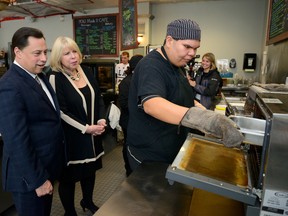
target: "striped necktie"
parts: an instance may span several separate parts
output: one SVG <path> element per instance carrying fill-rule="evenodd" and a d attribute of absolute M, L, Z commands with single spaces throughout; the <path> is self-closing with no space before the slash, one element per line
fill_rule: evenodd
<path fill-rule="evenodd" d="M 36 74 L 35 79 L 40 86 L 41 86 L 41 83 L 39 78 Z"/>

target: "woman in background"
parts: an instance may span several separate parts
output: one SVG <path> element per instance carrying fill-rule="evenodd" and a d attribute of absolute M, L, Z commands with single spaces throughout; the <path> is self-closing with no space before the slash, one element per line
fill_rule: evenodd
<path fill-rule="evenodd" d="M 65 211 L 65 216 L 73 216 L 77 215 L 74 204 L 75 183 L 79 181 L 81 186 L 83 198 L 80 203 L 84 211 L 87 209 L 94 213 L 99 209 L 93 202 L 93 192 L 96 175 L 96 170 L 102 167 L 101 157 L 104 153 L 100 135 L 105 131 L 106 121 L 103 117 L 105 116 L 105 112 L 104 103 L 96 80 L 91 72 L 85 68 L 80 66 L 82 59 L 82 55 L 76 42 L 70 38 L 61 36 L 57 38 L 53 45 L 50 60 L 50 64 L 52 72 L 48 74 L 50 82 L 54 87 L 60 105 L 61 115 L 67 146 L 66 154 L 67 158 L 67 165 L 59 182 L 59 195 Z"/>
<path fill-rule="evenodd" d="M 195 99 L 208 109 L 213 110 L 214 110 L 215 107 L 217 102 L 215 98 L 215 97 L 221 89 L 223 85 L 222 79 L 217 69 L 215 57 L 213 53 L 207 53 L 203 55 L 202 59 L 201 66 L 197 72 L 195 79 L 196 80 L 192 80 L 190 76 L 188 80 L 191 86 L 193 86 L 196 92 L 196 97 Z"/>

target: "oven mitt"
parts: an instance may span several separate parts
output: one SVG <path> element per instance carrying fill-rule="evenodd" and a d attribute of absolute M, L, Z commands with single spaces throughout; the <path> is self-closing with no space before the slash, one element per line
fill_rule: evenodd
<path fill-rule="evenodd" d="M 209 134 L 221 139 L 226 147 L 236 147 L 240 145 L 244 139 L 244 137 L 240 131 L 236 128 L 237 126 L 232 120 L 222 114 L 216 113 L 210 110 L 204 110 L 200 108 L 196 107 L 191 107 L 186 113 L 182 119 L 180 124 L 187 127 L 200 130 L 204 133 Z"/>

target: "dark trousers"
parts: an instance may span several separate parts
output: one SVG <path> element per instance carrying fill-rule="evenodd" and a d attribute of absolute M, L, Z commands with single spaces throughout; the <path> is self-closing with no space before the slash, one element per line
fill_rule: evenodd
<path fill-rule="evenodd" d="M 60 199 L 65 210 L 65 215 L 74 216 L 72 215 L 77 215 L 76 212 L 74 204 L 75 190 L 75 186 L 76 182 L 74 181 L 60 181 L 58 190 Z M 84 202 L 88 204 L 88 205 L 93 203 L 93 192 L 95 183 L 96 175 L 94 174 L 84 179 L 80 180 L 81 189 Z"/>
<path fill-rule="evenodd" d="M 142 163 L 139 163 L 136 159 L 135 161 L 135 157 L 134 159 L 129 152 L 129 150 L 127 150 L 127 155 L 129 162 L 131 170 L 133 171 Z"/>
<path fill-rule="evenodd" d="M 123 146 L 122 153 L 124 161 L 124 164 L 126 172 L 126 176 L 128 177 L 132 172 L 132 170 L 129 164 L 129 161 L 127 153 L 127 146 L 126 142 L 127 136 L 127 129 L 122 127 L 124 137 L 124 141 Z"/>
<path fill-rule="evenodd" d="M 51 211 L 52 201 L 52 195 L 47 195 L 40 197 L 38 197 L 35 191 L 30 191 L 32 192 L 22 193 L 12 193 L 13 196 L 13 200 L 18 214 L 18 216 L 49 216 Z"/>

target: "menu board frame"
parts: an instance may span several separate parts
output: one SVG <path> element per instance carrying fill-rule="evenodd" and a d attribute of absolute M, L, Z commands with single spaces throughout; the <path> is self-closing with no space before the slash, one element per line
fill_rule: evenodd
<path fill-rule="evenodd" d="M 96 57 L 119 57 L 119 39 L 118 14 L 105 14 L 103 15 L 97 15 L 81 16 L 73 17 L 74 34 L 74 38 L 80 49 L 83 55 L 83 56 Z M 99 41 L 97 42 L 88 40 L 87 38 L 92 36 L 90 31 L 98 31 L 98 30 L 102 33 L 98 37 Z M 106 49 L 105 43 L 105 39 L 102 38 L 106 36 L 106 40 L 110 41 L 109 45 L 113 45 L 110 51 Z M 83 46 L 94 46 L 95 49 L 84 50 Z M 86 35 L 81 35 L 77 33 L 84 29 Z M 78 42 L 84 37 L 86 37 L 84 40 L 85 44 Z"/>
<path fill-rule="evenodd" d="M 283 21 L 282 25 L 283 29 L 279 29 L 279 23 L 275 23 L 278 22 L 279 22 L 280 16 L 284 16 L 282 17 L 285 21 L 285 17 L 288 16 L 288 4 L 284 2 L 286 1 L 284 0 L 282 0 L 283 2 L 282 8 L 280 8 L 282 11 L 279 12 L 279 8 L 280 7 L 275 7 L 278 2 L 279 4 L 279 0 L 269 0 L 269 5 L 268 20 L 268 24 L 266 40 L 266 45 L 270 45 L 284 40 L 288 38 L 288 20 L 287 22 Z M 271 31 L 277 31 L 277 30 L 281 32 L 275 35 L 272 34 Z M 280 13 L 280 12 L 284 12 L 285 13 Z"/>

